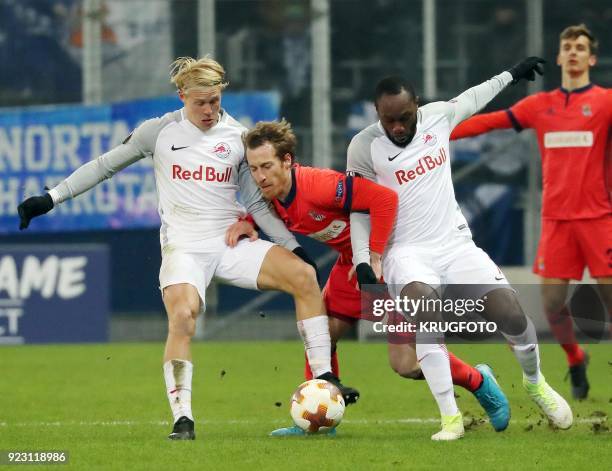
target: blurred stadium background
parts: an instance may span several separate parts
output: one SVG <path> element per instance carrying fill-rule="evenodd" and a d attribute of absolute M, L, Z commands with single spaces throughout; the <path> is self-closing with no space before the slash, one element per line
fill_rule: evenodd
<path fill-rule="evenodd" d="M 168 66 L 175 57 L 211 54 L 225 66 L 230 84 L 223 106 L 249 126 L 258 119 L 286 118 L 293 123 L 300 139 L 299 162 L 344 170 L 346 145 L 357 131 L 375 120 L 371 96 L 375 82 L 384 75 L 400 72 L 413 82 L 422 102 L 450 98 L 514 64 L 526 55 L 540 55 L 548 60 L 546 76 L 534 83 L 517 85 L 503 92 L 487 109 L 503 109 L 531 92 L 559 87 L 560 75 L 555 63 L 559 32 L 568 25 L 585 22 L 600 40 L 599 64 L 592 71 L 592 81 L 605 86 L 612 82 L 612 3 L 608 0 L 301 0 L 0 0 L 0 178 L 0 343 L 72 342 L 116 340 L 159 340 L 165 337 L 165 316 L 157 287 L 160 257 L 154 186 L 149 163 L 136 164 L 93 192 L 55 210 L 52 216 L 35 221 L 27 232 L 18 232 L 17 203 L 59 181 L 77 166 L 122 141 L 138 122 L 180 107 L 168 78 Z M 539 159 L 533 134 L 508 131 L 455 143 L 451 146 L 456 192 L 478 242 L 499 265 L 523 267 L 509 272 L 518 281 L 527 282 L 539 232 Z M 205 338 L 292 338 L 296 335 L 290 298 L 276 293 L 255 293 L 213 284 L 210 289 L 205 328 L 198 331 Z M 335 258 L 310 240 L 302 242 L 319 260 L 324 273 Z"/>

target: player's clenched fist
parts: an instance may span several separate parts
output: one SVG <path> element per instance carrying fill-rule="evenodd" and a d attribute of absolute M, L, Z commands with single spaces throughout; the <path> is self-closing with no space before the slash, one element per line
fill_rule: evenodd
<path fill-rule="evenodd" d="M 47 192 L 45 195 L 31 197 L 22 202 L 17 208 L 20 221 L 19 229 L 22 230 L 27 228 L 32 218 L 45 214 L 51 210 L 54 206 L 53 200 Z"/>
<path fill-rule="evenodd" d="M 522 78 L 530 81 L 534 81 L 536 77 L 536 72 L 541 76 L 544 72 L 543 65 L 546 61 L 540 57 L 531 56 L 518 63 L 508 70 L 513 78 L 512 84 L 518 83 Z"/>

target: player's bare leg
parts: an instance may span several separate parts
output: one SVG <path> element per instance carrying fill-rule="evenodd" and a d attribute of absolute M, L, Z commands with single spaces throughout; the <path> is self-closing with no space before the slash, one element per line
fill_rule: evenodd
<path fill-rule="evenodd" d="M 177 358 L 191 361 L 190 343 L 195 331 L 196 318 L 200 310 L 200 305 L 201 301 L 197 290 L 192 284 L 183 283 L 165 287 L 162 295 L 168 318 L 168 333 L 164 355 L 164 362 Z"/>
<path fill-rule="evenodd" d="M 414 343 L 407 343 L 397 344 L 388 342 L 388 358 L 390 367 L 400 376 L 405 378 L 418 380 L 425 379 L 417 360 L 416 353 L 416 349 Z"/>
<path fill-rule="evenodd" d="M 512 346 L 513 352 L 523 371 L 523 385 L 529 395 L 532 399 L 548 417 L 552 424 L 561 429 L 569 429 L 573 422 L 572 412 L 566 401 L 546 383 L 545 379 L 540 370 L 540 361 L 536 330 L 532 322 L 523 312 L 515 292 L 508 288 L 496 288 L 486 294 L 485 308 L 481 315 L 488 320 L 496 323 L 499 330 Z"/>
<path fill-rule="evenodd" d="M 293 296 L 296 308 L 297 327 L 304 342 L 306 354 L 314 376 L 318 378 L 330 381 L 338 386 L 342 393 L 347 404 L 355 403 L 359 396 L 358 390 L 345 386 L 332 374 L 331 365 L 331 342 L 328 319 L 323 302 L 315 271 L 313 267 L 305 263 L 298 257 L 282 247 L 274 246 L 267 253 L 262 264 L 257 280 L 257 284 L 260 289 L 274 289 L 283 291 Z"/>
<path fill-rule="evenodd" d="M 339 340 L 344 337 L 349 330 L 355 325 L 356 320 L 351 318 L 347 318 L 345 319 L 333 316 L 329 316 L 329 324 L 331 340 L 332 344 L 332 348 L 334 348 Z"/>
<path fill-rule="evenodd" d="M 294 254 L 279 246 L 273 246 L 267 253 L 262 264 L 257 280 L 258 288 L 264 290 L 272 289 L 283 291 L 293 296 L 296 309 L 296 317 L 298 321 L 316 317 L 326 314 L 314 268 L 304 262 Z"/>
<path fill-rule="evenodd" d="M 168 318 L 168 333 L 164 355 L 164 363 L 163 367 L 168 397 L 174 420 L 173 430 L 168 438 L 179 440 L 191 440 L 195 439 L 194 426 L 194 420 L 191 408 L 191 390 L 193 367 L 191 360 L 190 342 L 195 332 L 195 322 L 200 309 L 201 300 L 195 287 L 189 284 L 183 283 L 166 287 L 163 291 L 163 299 Z"/>
<path fill-rule="evenodd" d="M 423 380 L 425 379 L 420 366 L 417 360 L 415 343 L 411 342 L 394 343 L 388 342 L 388 357 L 391 368 L 400 376 L 408 379 Z M 483 381 L 483 376 L 477 369 L 464 362 L 450 352 L 448 352 L 451 372 L 453 384 L 460 386 L 471 392 L 476 391 Z"/>

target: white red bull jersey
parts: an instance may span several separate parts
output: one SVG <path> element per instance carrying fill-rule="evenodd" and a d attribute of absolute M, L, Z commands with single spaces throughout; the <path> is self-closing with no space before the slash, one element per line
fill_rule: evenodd
<path fill-rule="evenodd" d="M 421 245 L 435 245 L 449 236 L 455 230 L 465 230 L 469 235 L 469 228 L 456 200 L 451 175 L 449 144 L 450 133 L 457 124 L 483 107 L 512 80 L 511 73 L 505 72 L 481 84 L 468 90 L 449 102 L 436 102 L 420 107 L 418 111 L 416 132 L 411 142 L 404 147 L 397 146 L 387 136 L 380 122 L 374 123 L 356 135 L 351 142 L 348 149 L 347 170 L 348 174 L 358 174 L 395 190 L 399 197 L 398 215 L 388 248 L 398 244 Z M 354 253 L 359 252 L 354 242 Z"/>
<path fill-rule="evenodd" d="M 193 244 L 200 240 L 223 235 L 228 226 L 247 213 L 245 209 L 237 200 L 239 166 L 244 158 L 244 149 L 241 138 L 245 128 L 224 112 L 217 125 L 204 133 L 187 119 L 174 120 L 172 115 L 161 119 L 162 123 L 156 125 L 151 131 L 157 132 L 154 150 L 154 166 L 159 202 L 159 213 L 162 224 L 160 230 L 160 239 L 163 246 L 169 242 L 183 246 Z M 141 129 L 131 137 L 136 140 L 148 139 L 152 136 L 140 136 L 146 130 Z"/>
<path fill-rule="evenodd" d="M 179 110 L 157 118 L 145 121 L 119 146 L 80 168 L 50 192 L 55 204 L 80 194 L 116 172 L 142 158 L 151 156 L 153 160 L 158 199 L 158 209 L 161 221 L 160 240 L 163 249 L 168 245 L 185 250 L 196 251 L 204 248 L 202 242 L 225 234 L 228 227 L 248 212 L 237 199 L 239 188 L 242 198 L 255 220 L 273 240 L 291 249 L 298 245 L 294 238 L 286 229 L 281 220 L 270 212 L 267 204 L 263 201 L 246 165 L 242 135 L 247 130 L 228 114 L 222 111 L 218 124 L 206 131 L 202 131 L 189 121 L 184 114 L 184 110 Z"/>

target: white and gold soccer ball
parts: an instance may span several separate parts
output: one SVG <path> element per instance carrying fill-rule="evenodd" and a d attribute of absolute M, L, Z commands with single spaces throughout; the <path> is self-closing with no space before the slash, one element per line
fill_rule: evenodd
<path fill-rule="evenodd" d="M 318 379 L 314 379 L 305 382 L 300 385 L 293 394 L 291 400 L 290 413 L 296 425 L 308 433 L 327 432 L 335 427 L 341 422 L 345 409 L 345 405 L 343 397 L 339 389 L 333 384 L 327 381 Z"/>

